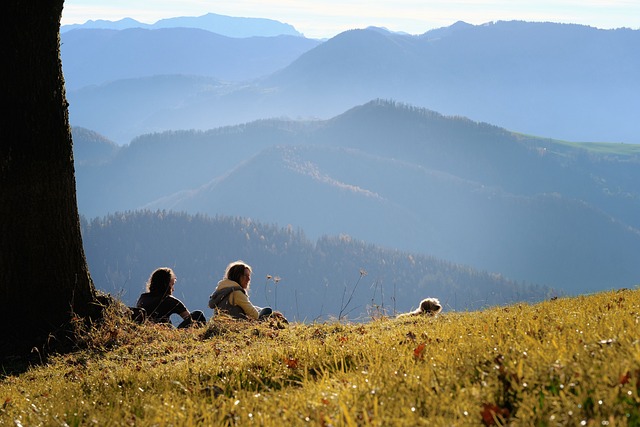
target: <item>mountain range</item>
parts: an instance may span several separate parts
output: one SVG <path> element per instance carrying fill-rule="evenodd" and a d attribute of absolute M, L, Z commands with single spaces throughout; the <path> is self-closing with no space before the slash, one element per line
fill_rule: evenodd
<path fill-rule="evenodd" d="M 98 20 L 90 20 L 82 24 L 61 25 L 61 33 L 79 29 L 99 29 L 122 30 L 134 28 L 150 29 L 151 30 L 169 28 L 194 28 L 208 31 L 225 36 L 237 38 L 252 37 L 268 37 L 284 35 L 297 36 L 304 36 L 292 26 L 275 20 L 260 18 L 233 17 L 210 13 L 196 17 L 186 16 L 162 19 L 152 24 L 146 24 L 130 18 L 125 18 L 118 21 Z"/>
<path fill-rule="evenodd" d="M 374 100 L 326 120 L 263 120 L 204 131 L 171 131 L 141 136 L 122 147 L 92 131 L 74 128 L 77 191 L 80 214 L 90 218 L 117 212 L 141 209 L 248 218 L 265 223 L 302 229 L 310 239 L 341 235 L 393 249 L 428 255 L 483 271 L 500 273 L 511 279 L 549 286 L 572 294 L 637 285 L 640 279 L 640 146 L 627 144 L 579 144 L 523 135 L 500 127 L 387 100 Z"/>
<path fill-rule="evenodd" d="M 61 48 L 66 86 L 72 95 L 76 89 L 85 88 L 83 93 L 104 95 L 101 84 L 106 84 L 112 100 L 101 98 L 111 106 L 119 102 L 128 103 L 136 98 L 124 96 L 117 92 L 131 90 L 132 95 L 141 90 L 161 103 L 181 102 L 193 95 L 202 95 L 213 88 L 222 87 L 229 91 L 229 83 L 254 79 L 285 67 L 303 53 L 318 45 L 319 41 L 297 36 L 283 35 L 267 37 L 233 38 L 197 28 L 178 28 L 153 29 L 131 28 L 122 30 L 102 29 L 87 30 L 83 29 L 69 31 L 62 35 L 63 44 Z M 188 85 L 181 83 L 186 80 Z"/>
<path fill-rule="evenodd" d="M 245 38 L 226 33 L 218 16 L 172 20 L 150 27 L 126 20 L 116 24 L 90 23 L 62 32 L 62 56 L 73 134 L 79 211 L 85 218 L 103 217 L 105 222 L 84 229 L 94 249 L 110 239 L 124 243 L 126 236 L 99 236 L 131 212 L 183 212 L 189 215 L 222 216 L 301 230 L 323 250 L 342 250 L 322 244 L 328 240 L 369 242 L 387 250 L 431 257 L 509 281 L 489 285 L 517 289 L 510 281 L 543 286 L 529 295 L 547 295 L 546 287 L 573 294 L 637 285 L 640 281 L 640 125 L 636 118 L 640 109 L 640 31 L 627 29 L 603 30 L 582 26 L 547 23 L 497 22 L 476 26 L 461 22 L 414 37 L 373 27 L 345 32 L 327 40 L 311 40 L 277 25 L 274 35 L 261 34 L 249 21 L 232 21 L 247 31 Z M 137 265 L 154 236 L 140 235 L 134 249 L 110 256 L 92 249 L 92 272 L 126 279 L 125 264 L 136 271 L 136 281 L 151 265 Z M 375 267 L 397 275 L 399 266 L 386 251 Z M 186 231 L 194 218 L 170 222 Z M 143 215 L 124 226 L 146 227 Z M 467 288 L 480 275 L 473 273 L 463 280 Z M 186 259 L 201 259 L 182 245 Z M 426 270 L 419 282 L 434 284 Z M 362 245 L 355 251 L 379 251 Z M 305 280 L 300 272 L 289 275 Z"/>
<path fill-rule="evenodd" d="M 395 33 L 376 28 L 346 31 L 326 41 L 312 40 L 296 35 L 236 38 L 197 28 L 71 29 L 62 33 L 62 56 L 72 125 L 92 129 L 121 145 L 142 134 L 170 130 L 209 129 L 269 118 L 328 119 L 373 99 L 389 99 L 449 115 L 457 115 L 527 134 L 572 141 L 640 143 L 640 78 L 640 31 L 628 29 L 602 30 L 581 25 L 501 21 L 482 25 L 472 25 L 461 22 L 417 36 Z"/>

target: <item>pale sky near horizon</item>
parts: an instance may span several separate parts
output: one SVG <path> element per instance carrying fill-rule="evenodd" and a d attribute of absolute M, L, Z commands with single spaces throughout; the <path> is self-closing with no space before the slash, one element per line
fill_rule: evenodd
<path fill-rule="evenodd" d="M 476 25 L 499 20 L 516 20 L 540 22 L 574 23 L 605 29 L 625 27 L 635 29 L 640 29 L 640 1 L 636 0 L 378 0 L 322 0 L 233 0 L 227 1 L 189 0 L 65 0 L 61 25 L 84 23 L 89 20 L 106 20 L 115 21 L 128 17 L 144 23 L 152 24 L 161 19 L 182 16 L 199 16 L 209 13 L 238 17 L 268 18 L 289 24 L 309 38 L 330 38 L 346 30 L 371 26 L 384 27 L 392 31 L 401 31 L 412 34 L 421 34 L 431 29 L 448 26 L 458 21 L 463 21 Z"/>

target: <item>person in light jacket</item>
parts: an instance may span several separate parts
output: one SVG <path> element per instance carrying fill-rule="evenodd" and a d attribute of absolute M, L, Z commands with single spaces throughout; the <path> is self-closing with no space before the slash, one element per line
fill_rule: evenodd
<path fill-rule="evenodd" d="M 224 278 L 218 282 L 215 292 L 210 296 L 209 307 L 213 309 L 218 313 L 225 314 L 237 319 L 248 319 L 261 320 L 274 313 L 270 307 L 261 308 L 253 305 L 249 300 L 248 293 L 250 285 L 252 270 L 250 266 L 241 260 L 229 264 L 225 271 Z"/>

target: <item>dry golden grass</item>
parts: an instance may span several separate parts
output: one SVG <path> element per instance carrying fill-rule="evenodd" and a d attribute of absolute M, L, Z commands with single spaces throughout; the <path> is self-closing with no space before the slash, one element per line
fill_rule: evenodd
<path fill-rule="evenodd" d="M 444 313 L 435 318 L 377 319 L 365 324 L 289 324 L 236 322 L 224 319 L 211 320 L 206 329 L 178 330 L 151 325 L 137 326 L 114 314 L 103 326 L 88 331 L 82 350 L 53 358 L 46 366 L 34 367 L 20 375 L 0 379 L 0 424 L 29 426 L 70 425 L 188 426 L 192 425 L 329 426 L 356 426 L 581 425 L 640 425 L 640 290 L 622 290 L 586 296 L 557 299 L 533 305 L 522 304 L 466 313 Z"/>

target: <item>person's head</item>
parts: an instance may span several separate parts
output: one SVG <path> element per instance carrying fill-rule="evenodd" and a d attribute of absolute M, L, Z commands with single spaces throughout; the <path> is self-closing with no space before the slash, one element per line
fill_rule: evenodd
<path fill-rule="evenodd" d="M 151 275 L 147 283 L 147 289 L 149 292 L 154 294 L 169 295 L 173 293 L 173 288 L 175 284 L 176 280 L 176 276 L 171 268 L 163 267 L 155 270 Z"/>
<path fill-rule="evenodd" d="M 252 270 L 250 266 L 242 261 L 238 260 L 233 262 L 228 265 L 226 269 L 224 278 L 231 280 L 239 284 L 245 290 L 249 288 L 251 278 Z"/>

